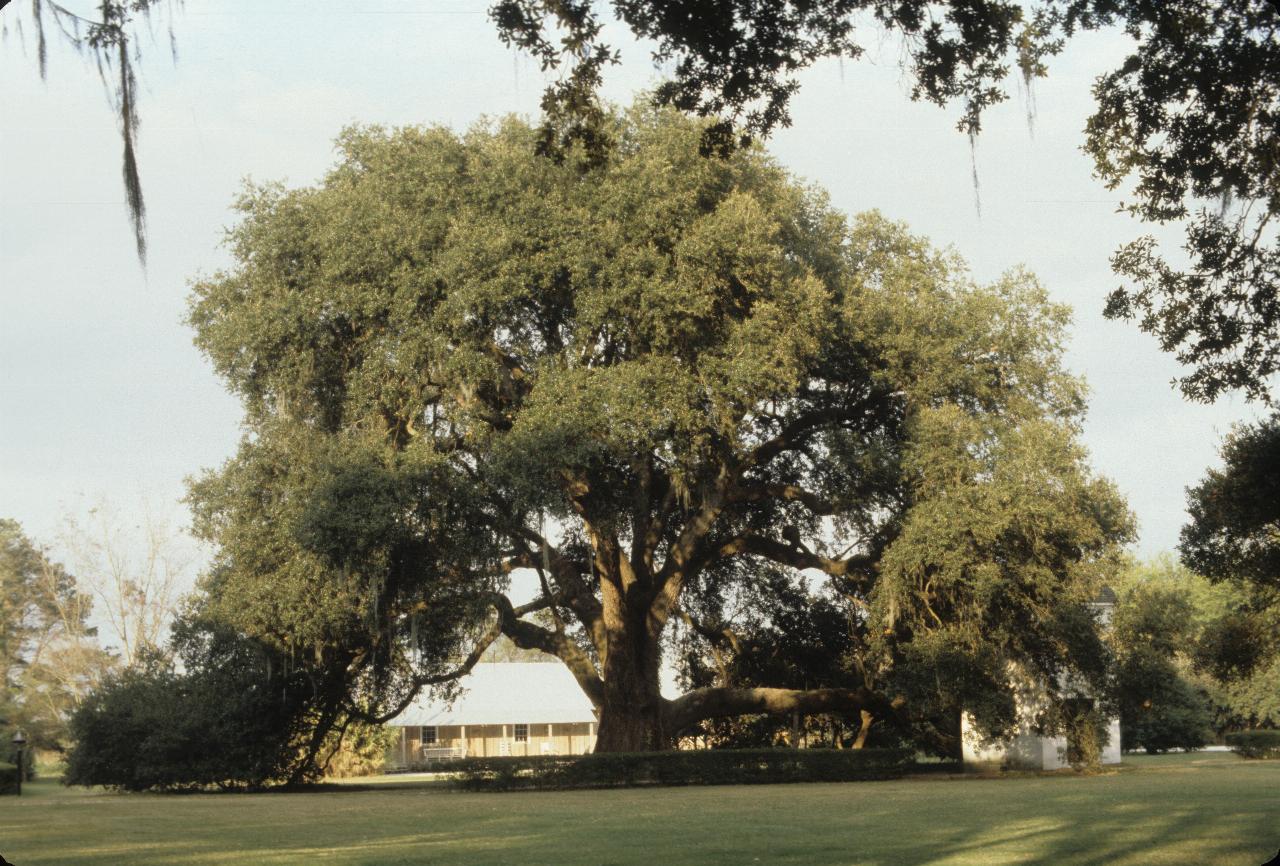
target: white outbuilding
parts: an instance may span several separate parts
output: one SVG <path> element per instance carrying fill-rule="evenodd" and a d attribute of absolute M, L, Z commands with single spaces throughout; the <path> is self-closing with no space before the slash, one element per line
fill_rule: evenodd
<path fill-rule="evenodd" d="M 977 732 L 968 713 L 961 715 L 962 758 L 965 768 L 983 769 L 1057 770 L 1069 766 L 1068 755 L 1071 745 L 1065 736 L 1045 736 L 1036 732 L 1034 722 L 1037 713 L 1044 708 L 1046 699 L 1044 685 L 1024 676 L 1017 688 L 1018 726 L 1012 738 L 997 742 L 986 741 Z M 1121 764 L 1121 734 L 1119 717 L 1110 717 L 1105 722 L 1109 739 L 1102 749 L 1100 760 L 1102 764 Z M 1111 588 L 1105 587 L 1092 604 L 1100 625 L 1105 630 L 1109 625 L 1117 599 Z M 1089 701 L 1088 695 L 1082 691 L 1077 700 Z"/>

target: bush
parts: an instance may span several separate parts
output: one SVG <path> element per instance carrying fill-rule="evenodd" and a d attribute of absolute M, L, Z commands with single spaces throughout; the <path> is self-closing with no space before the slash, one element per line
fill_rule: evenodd
<path fill-rule="evenodd" d="M 1151 754 L 1167 752 L 1174 749 L 1193 750 L 1201 748 L 1208 742 L 1212 723 L 1212 714 L 1208 695 L 1184 677 L 1172 660 L 1146 647 L 1140 647 L 1129 652 L 1120 667 L 1118 680 L 1120 690 L 1122 746 L 1126 751 L 1141 748 Z"/>
<path fill-rule="evenodd" d="M 8 763 L 0 762 L 0 795 L 11 794 L 16 794 L 18 791 L 18 769 L 14 764 Z"/>
<path fill-rule="evenodd" d="M 228 631 L 199 623 L 174 629 L 186 671 L 180 674 L 157 660 L 109 679 L 80 706 L 69 722 L 75 745 L 68 756 L 64 780 L 67 784 L 98 785 L 130 791 L 255 786 L 278 780 L 297 759 L 300 741 L 307 732 L 306 701 L 311 689 L 303 678 L 285 675 L 261 647 Z"/>
<path fill-rule="evenodd" d="M 609 753 L 572 756 L 495 757 L 464 759 L 453 765 L 454 784 L 468 790 L 500 790 L 627 787 L 651 785 L 698 785 L 857 781 L 900 777 L 911 762 L 913 752 L 903 749 L 831 750 L 755 749 L 747 750 L 694 750 L 641 753 Z"/>
<path fill-rule="evenodd" d="M 1225 742 L 1235 752 L 1243 758 L 1280 758 L 1280 730 L 1251 730 L 1226 734 Z"/>
<path fill-rule="evenodd" d="M 327 755 L 322 768 L 325 778 L 348 778 L 374 775 L 383 771 L 388 752 L 398 741 L 398 734 L 394 729 L 353 721 L 343 731 L 333 730 L 326 739 L 322 752 Z"/>

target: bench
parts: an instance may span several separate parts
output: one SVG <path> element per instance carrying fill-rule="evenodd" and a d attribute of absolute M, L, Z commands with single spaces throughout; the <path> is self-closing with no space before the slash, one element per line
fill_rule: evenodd
<path fill-rule="evenodd" d="M 448 747 L 422 746 L 421 751 L 421 757 L 424 763 L 441 763 L 463 759 L 467 756 L 467 748 L 462 746 Z"/>

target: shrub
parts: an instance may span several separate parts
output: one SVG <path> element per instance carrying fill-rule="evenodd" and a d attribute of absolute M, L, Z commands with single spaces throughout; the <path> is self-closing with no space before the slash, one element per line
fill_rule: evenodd
<path fill-rule="evenodd" d="M 373 775 L 382 772 L 388 752 L 398 741 L 398 736 L 394 729 L 353 721 L 342 731 L 334 730 L 329 735 L 322 750 L 327 755 L 323 767 L 324 775 L 329 778 L 347 778 Z"/>
<path fill-rule="evenodd" d="M 1139 647 L 1129 652 L 1121 664 L 1118 677 L 1120 690 L 1122 745 L 1125 750 L 1141 748 L 1152 754 L 1167 752 L 1174 749 L 1193 750 L 1203 747 L 1208 742 L 1212 721 L 1212 714 L 1208 695 L 1184 677 L 1172 660 L 1147 647 Z"/>
<path fill-rule="evenodd" d="M 754 749 L 746 750 L 694 750 L 641 753 L 610 753 L 570 756 L 468 758 L 453 765 L 455 785 L 470 790 L 504 790 L 627 787 L 651 785 L 696 785 L 855 781 L 900 777 L 912 760 L 912 752 L 905 749 L 832 750 Z"/>
<path fill-rule="evenodd" d="M 1280 730 L 1251 730 L 1226 734 L 1225 738 L 1227 745 L 1231 747 L 1234 752 L 1245 758 L 1280 758 Z"/>
<path fill-rule="evenodd" d="M 11 794 L 17 793 L 18 789 L 18 769 L 14 764 L 8 763 L 0 762 L 0 795 Z"/>
<path fill-rule="evenodd" d="M 126 790 L 171 790 L 218 786 L 258 786 L 278 779 L 296 762 L 301 739 L 307 732 L 307 682 L 295 675 L 286 677 L 261 647 L 226 630 L 199 623 L 175 627 L 175 639 L 186 669 L 182 674 L 156 660 L 107 680 L 99 690 L 89 696 L 69 721 L 75 744 L 68 757 L 64 781 L 68 784 L 99 785 Z"/>

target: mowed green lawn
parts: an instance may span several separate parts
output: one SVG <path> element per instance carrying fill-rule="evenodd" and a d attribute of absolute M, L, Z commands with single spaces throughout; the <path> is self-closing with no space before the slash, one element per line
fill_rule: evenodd
<path fill-rule="evenodd" d="M 1001 864 L 1211 864 L 1257 866 L 1280 849 L 1280 761 L 1247 762 L 1225 753 L 1130 758 L 1122 772 L 1092 777 L 1061 775 L 994 778 L 913 778 L 894 782 L 501 794 L 463 794 L 426 786 L 374 785 L 358 789 L 289 794 L 129 795 L 65 789 L 50 780 L 28 785 L 22 798 L 0 798 L 0 852 L 14 864 L 310 864 L 316 862 L 360 864 L 647 864 Z"/>

